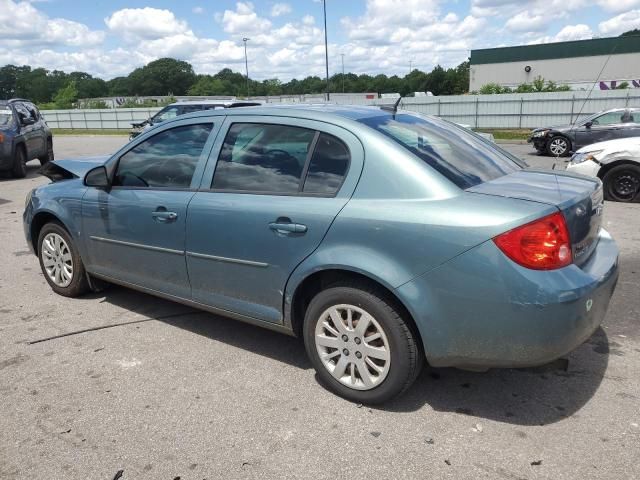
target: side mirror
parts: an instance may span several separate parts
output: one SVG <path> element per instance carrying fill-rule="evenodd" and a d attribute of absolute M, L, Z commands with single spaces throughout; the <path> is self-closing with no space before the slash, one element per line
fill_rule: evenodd
<path fill-rule="evenodd" d="M 584 124 L 584 126 L 588 129 L 590 129 L 592 127 L 593 123 L 592 121 L 589 121 Z"/>
<path fill-rule="evenodd" d="M 105 166 L 98 166 L 88 171 L 84 179 L 84 183 L 86 186 L 100 188 L 110 188 L 110 181 L 108 176 L 107 171 Z"/>

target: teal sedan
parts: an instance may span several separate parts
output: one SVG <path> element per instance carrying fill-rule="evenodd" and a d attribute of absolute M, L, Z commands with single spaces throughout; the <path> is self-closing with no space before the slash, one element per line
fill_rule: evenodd
<path fill-rule="evenodd" d="M 540 365 L 565 355 L 590 337 L 604 317 L 618 277 L 618 249 L 602 225 L 603 198 L 601 181 L 558 171 L 534 171 L 494 144 L 472 132 L 441 119 L 386 108 L 321 105 L 317 106 L 267 106 L 195 113 L 168 120 L 142 134 L 110 157 L 52 161 L 41 171 L 53 181 L 30 192 L 23 217 L 26 240 L 39 259 L 44 277 L 55 292 L 72 298 L 113 283 L 301 338 L 320 381 L 330 390 L 350 400 L 370 404 L 385 402 L 409 388 L 424 364 L 475 369 Z"/>

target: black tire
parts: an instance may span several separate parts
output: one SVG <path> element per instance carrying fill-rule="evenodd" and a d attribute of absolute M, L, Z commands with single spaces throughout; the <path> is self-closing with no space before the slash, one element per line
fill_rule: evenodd
<path fill-rule="evenodd" d="M 71 297 L 77 297 L 89 291 L 89 286 L 85 269 L 76 246 L 66 229 L 60 224 L 56 222 L 51 222 L 44 225 L 39 233 L 38 242 L 38 256 L 41 269 L 46 280 L 54 291 L 62 296 Z M 71 261 L 72 269 L 71 280 L 68 285 L 61 286 L 55 283 L 50 277 L 44 265 L 44 258 L 47 254 L 44 251 L 43 243 L 45 239 L 49 234 L 53 234 L 57 235 L 63 239 L 71 256 Z"/>
<path fill-rule="evenodd" d="M 54 158 L 53 143 L 51 138 L 47 138 L 47 151 L 45 155 L 41 157 L 39 157 L 40 165 L 44 165 L 49 162 L 54 160 Z"/>
<path fill-rule="evenodd" d="M 567 138 L 561 135 L 557 135 L 550 138 L 547 142 L 545 148 L 547 155 L 554 157 L 564 157 L 569 155 L 571 150 L 571 141 Z M 562 145 L 561 149 L 557 148 Z"/>
<path fill-rule="evenodd" d="M 27 173 L 27 169 L 26 164 L 27 161 L 25 152 L 24 147 L 21 145 L 16 148 L 16 152 L 14 158 L 13 166 L 11 171 L 13 178 L 22 178 L 26 177 Z"/>
<path fill-rule="evenodd" d="M 411 386 L 419 374 L 424 362 L 424 353 L 417 334 L 413 330 L 402 312 L 383 290 L 364 282 L 352 281 L 345 281 L 333 285 L 318 293 L 309 304 L 305 316 L 303 330 L 305 348 L 322 384 L 331 391 L 344 398 L 354 402 L 365 404 L 377 404 L 385 402 L 401 394 Z M 389 366 L 386 375 L 379 384 L 367 390 L 359 390 L 346 385 L 334 377 L 323 363 L 315 343 L 316 327 L 326 310 L 335 305 L 351 305 L 363 310 L 371 315 L 380 326 L 388 342 Z M 355 355 L 361 353 L 356 350 L 351 358 L 356 362 Z"/>
<path fill-rule="evenodd" d="M 640 200 L 640 166 L 632 164 L 620 164 L 610 169 L 603 177 L 604 191 L 605 199 L 620 202 L 632 202 L 636 200 Z"/>

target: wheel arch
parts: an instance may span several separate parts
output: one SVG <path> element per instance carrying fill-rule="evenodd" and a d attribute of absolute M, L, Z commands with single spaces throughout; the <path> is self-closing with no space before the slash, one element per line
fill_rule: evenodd
<path fill-rule="evenodd" d="M 394 291 L 392 287 L 388 285 L 381 279 L 367 273 L 340 266 L 336 266 L 312 272 L 302 279 L 295 287 L 285 317 L 285 322 L 289 322 L 291 328 L 297 337 L 301 337 L 305 314 L 309 304 L 315 295 L 336 282 L 346 280 L 353 280 L 363 282 L 380 290 L 406 320 L 408 325 L 424 352 L 425 348 L 421 333 L 410 311 Z"/>
<path fill-rule="evenodd" d="M 69 234 L 71 237 L 71 231 L 57 215 L 49 211 L 39 211 L 33 218 L 30 225 L 30 235 L 33 248 L 35 254 L 38 255 L 38 238 L 43 227 L 48 223 L 55 222 L 62 226 Z"/>
<path fill-rule="evenodd" d="M 636 166 L 640 168 L 640 162 L 634 161 L 630 159 L 618 159 L 614 161 L 606 164 L 603 164 L 597 174 L 598 178 L 603 180 L 605 175 L 612 169 L 620 165 L 627 164 Z"/>

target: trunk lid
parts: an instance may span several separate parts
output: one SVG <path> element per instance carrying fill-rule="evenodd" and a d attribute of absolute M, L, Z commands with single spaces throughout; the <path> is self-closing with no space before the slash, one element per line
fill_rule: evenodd
<path fill-rule="evenodd" d="M 467 190 L 469 192 L 531 201 L 555 206 L 564 214 L 571 239 L 574 263 L 580 266 L 587 261 L 597 244 L 598 234 L 601 226 L 603 205 L 603 193 L 601 180 L 562 172 L 539 170 L 522 170 L 478 185 Z"/>

